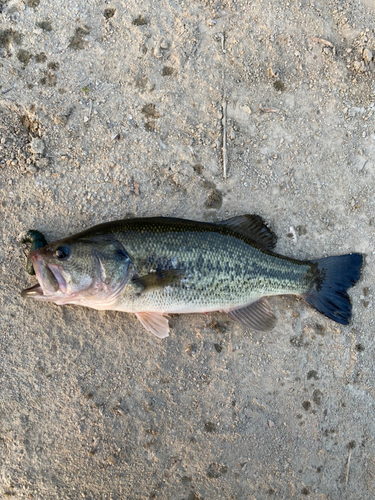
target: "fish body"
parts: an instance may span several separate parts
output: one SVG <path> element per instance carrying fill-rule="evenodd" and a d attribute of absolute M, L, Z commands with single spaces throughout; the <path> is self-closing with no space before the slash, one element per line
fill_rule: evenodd
<path fill-rule="evenodd" d="M 311 305 L 330 318 L 342 324 L 348 324 L 351 314 L 351 303 L 346 291 L 359 280 L 363 257 L 359 253 L 310 261 L 298 260 L 274 253 L 277 238 L 258 215 L 245 215 L 217 223 L 209 223 L 170 218 L 128 219 L 102 224 L 67 238 L 34 250 L 29 256 L 37 275 L 39 284 L 24 291 L 22 296 L 51 301 L 57 304 L 79 304 L 97 309 L 122 311 L 135 314 L 146 328 L 159 337 L 167 337 L 169 329 L 166 314 L 217 311 L 223 311 L 246 326 L 259 330 L 271 329 L 277 322 L 265 297 L 275 295 L 291 294 L 301 296 Z"/>

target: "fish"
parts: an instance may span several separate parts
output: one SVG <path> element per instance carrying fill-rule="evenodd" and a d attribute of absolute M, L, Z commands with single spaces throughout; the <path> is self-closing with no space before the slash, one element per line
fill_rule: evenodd
<path fill-rule="evenodd" d="M 352 305 L 347 290 L 355 285 L 360 278 L 364 255 L 356 253 L 310 260 L 299 260 L 276 253 L 277 236 L 258 214 L 246 214 L 215 223 L 165 217 L 133 218 L 104 223 L 31 251 L 28 258 L 36 272 L 37 284 L 20 292 L 23 297 L 43 301 L 49 301 L 58 305 L 75 304 L 101 310 L 112 310 L 133 313 L 147 330 L 160 339 L 169 336 L 169 315 L 174 314 L 222 311 L 247 328 L 259 331 L 270 331 L 277 323 L 268 298 L 275 295 L 296 295 L 325 316 L 342 325 L 350 324 Z"/>

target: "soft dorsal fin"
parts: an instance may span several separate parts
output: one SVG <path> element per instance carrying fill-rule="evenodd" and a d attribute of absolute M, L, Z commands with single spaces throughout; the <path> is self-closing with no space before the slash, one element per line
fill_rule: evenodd
<path fill-rule="evenodd" d="M 266 298 L 262 297 L 262 298 L 241 308 L 232 310 L 224 310 L 230 317 L 246 327 L 259 331 L 267 331 L 272 329 L 276 323 L 276 318 L 272 311 L 268 301 Z"/>
<path fill-rule="evenodd" d="M 237 216 L 227 220 L 216 223 L 219 225 L 223 225 L 231 228 L 233 231 L 250 238 L 268 250 L 272 250 L 275 248 L 277 241 L 277 237 L 273 231 L 268 227 L 263 219 L 259 215 L 253 214 L 246 214 L 248 215 Z"/>

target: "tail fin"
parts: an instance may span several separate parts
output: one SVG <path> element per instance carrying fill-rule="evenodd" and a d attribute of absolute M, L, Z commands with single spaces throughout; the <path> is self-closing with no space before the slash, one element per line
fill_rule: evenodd
<path fill-rule="evenodd" d="M 303 299 L 325 316 L 341 324 L 348 325 L 351 317 L 352 305 L 347 290 L 356 284 L 359 279 L 363 262 L 363 255 L 359 254 L 348 254 L 346 255 L 330 257 L 311 261 L 312 263 L 317 265 L 317 269 L 319 277 L 310 292 L 303 296 Z"/>

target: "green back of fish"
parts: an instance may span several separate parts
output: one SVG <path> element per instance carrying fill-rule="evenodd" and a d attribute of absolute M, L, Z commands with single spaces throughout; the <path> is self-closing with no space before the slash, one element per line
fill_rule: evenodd
<path fill-rule="evenodd" d="M 241 307 L 264 295 L 297 294 L 308 292 L 316 276 L 312 265 L 306 261 L 300 261 L 281 256 L 264 248 L 250 237 L 222 223 L 215 224 L 168 218 L 144 218 L 123 220 L 97 226 L 75 236 L 83 238 L 111 235 L 121 242 L 133 263 L 137 276 L 141 277 L 156 273 L 163 277 L 163 271 L 179 270 L 183 271 L 179 279 L 173 279 L 159 287 L 155 286 L 150 291 L 142 290 L 137 282 L 129 283 L 121 296 L 117 309 L 129 311 L 198 312 Z"/>

